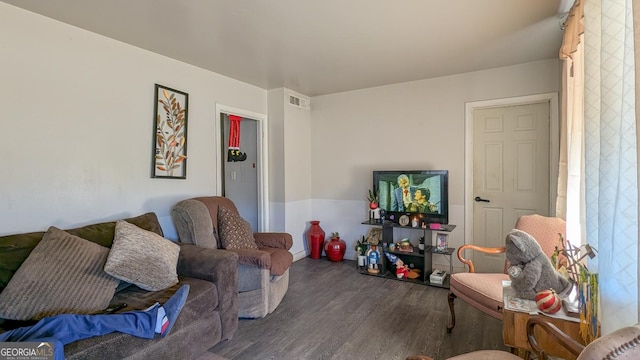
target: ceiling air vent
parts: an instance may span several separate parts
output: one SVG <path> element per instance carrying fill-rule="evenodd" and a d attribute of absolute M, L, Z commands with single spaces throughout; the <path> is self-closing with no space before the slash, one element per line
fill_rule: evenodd
<path fill-rule="evenodd" d="M 308 99 L 301 98 L 291 94 L 289 94 L 289 104 L 292 106 L 300 108 L 307 110 L 310 110 L 310 100 Z"/>

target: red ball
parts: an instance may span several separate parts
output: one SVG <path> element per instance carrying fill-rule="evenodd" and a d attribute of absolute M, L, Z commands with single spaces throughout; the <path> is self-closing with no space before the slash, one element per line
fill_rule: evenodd
<path fill-rule="evenodd" d="M 562 305 L 562 301 L 552 288 L 551 290 L 544 290 L 537 293 L 535 297 L 536 304 L 540 311 L 549 314 L 553 314 L 557 312 L 561 309 Z"/>

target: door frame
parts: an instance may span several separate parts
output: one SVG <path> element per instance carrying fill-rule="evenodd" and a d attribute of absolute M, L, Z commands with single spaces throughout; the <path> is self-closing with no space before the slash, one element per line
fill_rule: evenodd
<path fill-rule="evenodd" d="M 465 195 L 464 199 L 465 219 L 465 245 L 468 238 L 472 243 L 473 235 L 473 141 L 473 113 L 475 109 L 521 105 L 544 102 L 549 101 L 550 121 L 549 125 L 550 139 L 549 144 L 550 148 L 549 155 L 549 214 L 555 217 L 555 204 L 557 193 L 557 182 L 558 176 L 560 132 L 559 123 L 558 92 L 547 93 L 479 101 L 469 102 L 465 102 Z"/>
<path fill-rule="evenodd" d="M 259 151 L 257 168 L 258 184 L 258 232 L 269 232 L 269 207 L 268 160 L 268 119 L 267 115 L 228 106 L 222 104 L 216 103 L 215 130 L 215 137 L 217 140 L 215 150 L 217 165 L 217 177 L 216 191 L 218 195 L 223 193 L 222 185 L 223 181 L 222 177 L 223 171 L 222 166 L 223 160 L 222 147 L 223 135 L 221 131 L 221 114 L 230 114 L 257 121 L 257 147 Z"/>

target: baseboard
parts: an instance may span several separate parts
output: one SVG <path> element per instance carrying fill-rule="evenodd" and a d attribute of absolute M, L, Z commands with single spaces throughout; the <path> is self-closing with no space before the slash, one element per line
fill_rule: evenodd
<path fill-rule="evenodd" d="M 307 255 L 305 251 L 299 251 L 301 252 L 294 253 L 293 256 L 293 260 L 294 262 L 304 258 L 308 256 Z"/>

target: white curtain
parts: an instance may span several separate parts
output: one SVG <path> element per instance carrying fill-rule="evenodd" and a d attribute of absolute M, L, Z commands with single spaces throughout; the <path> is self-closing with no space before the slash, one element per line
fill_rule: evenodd
<path fill-rule="evenodd" d="M 563 60 L 562 79 L 562 91 L 561 132 L 558 188 L 556 206 L 556 216 L 563 218 L 567 221 L 566 235 L 568 240 L 578 247 L 585 242 L 584 233 L 584 161 L 584 141 L 584 31 L 583 0 L 576 0 L 566 20 L 563 41 L 559 56 Z"/>
<path fill-rule="evenodd" d="M 584 5 L 585 27 L 585 85 L 584 162 L 586 229 L 586 241 L 598 249 L 598 256 L 588 263 L 590 270 L 599 272 L 600 300 L 600 316 L 603 335 L 620 328 L 638 322 L 638 181 L 635 97 L 635 75 L 632 0 L 586 0 Z"/>

